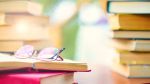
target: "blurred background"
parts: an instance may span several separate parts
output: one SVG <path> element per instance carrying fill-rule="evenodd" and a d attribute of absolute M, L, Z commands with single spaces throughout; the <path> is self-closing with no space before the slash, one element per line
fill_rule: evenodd
<path fill-rule="evenodd" d="M 89 65 L 90 72 L 75 72 L 75 82 L 78 82 L 78 84 L 150 84 L 150 79 L 149 81 L 150 73 L 150 52 L 149 54 L 150 48 L 150 18 L 150 1 L 148 0 L 0 0 L 2 5 L 0 5 L 0 53 L 7 53 L 14 54 L 18 49 L 24 45 L 32 45 L 34 48 L 34 50 L 40 51 L 47 47 L 66 48 L 64 52 L 60 53 L 62 57 L 68 59 L 85 62 Z"/>
<path fill-rule="evenodd" d="M 111 62 L 112 57 L 114 53 L 114 51 L 109 45 L 109 39 L 111 35 L 109 28 L 107 17 L 106 12 L 105 14 L 106 8 L 106 0 L 38 0 L 38 2 L 42 3 L 44 7 L 44 11 L 43 9 L 44 14 L 50 16 L 50 31 L 53 38 L 52 38 L 55 44 L 54 45 L 59 48 L 64 47 L 67 49 L 61 55 L 65 58 L 76 60 L 84 61 L 88 63 L 89 67 L 93 70 L 89 73 L 86 72 L 82 73 L 76 73 L 75 76 L 75 80 L 80 84 L 112 84 L 111 76 L 109 71 L 108 66 Z"/>

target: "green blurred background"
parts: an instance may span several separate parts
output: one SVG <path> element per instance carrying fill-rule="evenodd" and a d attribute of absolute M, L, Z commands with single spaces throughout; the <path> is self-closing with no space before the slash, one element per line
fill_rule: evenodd
<path fill-rule="evenodd" d="M 60 3 L 65 2 L 63 1 L 68 1 L 73 3 L 75 4 L 77 8 L 77 12 L 74 12 L 77 14 L 75 14 L 65 22 L 63 23 L 65 23 L 62 27 L 61 25 L 62 29 L 61 33 L 62 37 L 62 47 L 65 47 L 66 49 L 61 55 L 65 58 L 69 59 L 73 59 L 75 58 L 76 48 L 76 41 L 79 28 L 80 24 L 79 23 L 78 15 L 81 4 L 82 6 L 85 3 L 99 3 L 99 0 L 35 0 L 42 4 L 44 8 L 43 12 L 44 14 L 49 16 L 52 17 L 53 17 L 53 14 L 56 9 Z M 65 10 L 64 12 L 66 12 Z"/>

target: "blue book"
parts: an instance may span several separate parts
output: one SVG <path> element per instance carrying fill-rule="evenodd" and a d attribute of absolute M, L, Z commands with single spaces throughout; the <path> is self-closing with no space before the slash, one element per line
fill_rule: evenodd
<path fill-rule="evenodd" d="M 107 5 L 107 11 L 108 13 L 112 13 L 127 14 L 150 14 L 150 0 L 108 0 Z"/>

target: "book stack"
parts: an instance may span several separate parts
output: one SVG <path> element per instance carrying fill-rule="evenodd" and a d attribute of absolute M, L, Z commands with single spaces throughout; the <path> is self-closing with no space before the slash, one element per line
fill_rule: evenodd
<path fill-rule="evenodd" d="M 143 79 L 142 82 L 145 78 L 145 82 L 149 77 L 150 79 L 150 1 L 148 0 L 108 0 L 107 5 L 107 10 L 110 15 L 109 18 L 111 29 L 113 30 L 112 43 L 113 47 L 116 48 L 118 55 L 119 56 L 116 56 L 114 61 L 113 64 L 112 69 L 116 72 L 128 78 L 133 78 Z M 141 82 L 137 83 L 132 83 L 133 84 L 141 84 Z M 127 84 L 131 84 L 131 83 L 124 83 Z M 150 82 L 150 81 L 148 82 L 149 84 Z"/>
<path fill-rule="evenodd" d="M 73 84 L 74 80 L 73 81 L 74 72 L 79 72 L 88 71 L 88 68 L 86 63 L 78 62 L 73 61 L 64 59 L 60 61 L 61 60 L 51 59 L 50 57 L 46 59 L 46 58 L 41 59 L 35 56 L 33 56 L 25 58 L 18 58 L 17 56 L 13 56 L 9 54 L 1 54 L 1 52 L 7 52 L 9 53 L 14 52 L 24 45 L 28 44 L 33 46 L 35 50 L 39 50 L 53 45 L 52 44 L 50 38 L 48 29 L 49 23 L 49 17 L 47 16 L 42 15 L 42 8 L 41 4 L 38 3 L 31 0 L 0 0 L 0 84 Z M 54 53 L 54 57 L 52 58 L 55 58 L 57 54 L 60 54 L 60 51 L 56 52 L 58 53 Z M 29 53 L 24 50 L 23 53 Z M 20 56 L 22 55 L 17 55 Z"/>
<path fill-rule="evenodd" d="M 0 84 L 73 84 L 74 80 L 74 72 L 86 72 L 88 71 L 88 67 L 86 63 L 73 61 L 65 59 L 63 61 L 59 61 L 53 60 L 55 61 L 50 61 L 42 59 L 31 58 L 21 59 L 14 56 L 13 56 L 6 54 L 0 54 Z M 76 84 L 75 82 L 74 84 Z"/>
<path fill-rule="evenodd" d="M 51 42 L 49 36 L 48 27 L 49 21 L 49 17 L 47 16 L 42 15 L 42 8 L 43 8 L 41 4 L 31 0 L 0 0 L 0 52 L 13 52 L 15 51 L 22 46 L 26 44 L 32 45 L 36 48 L 35 49 L 39 50 L 47 46 L 51 46 Z"/>

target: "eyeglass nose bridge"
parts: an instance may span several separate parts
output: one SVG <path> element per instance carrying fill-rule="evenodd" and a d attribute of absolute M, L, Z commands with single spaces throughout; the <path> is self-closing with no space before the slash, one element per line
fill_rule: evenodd
<path fill-rule="evenodd" d="M 33 57 L 37 57 L 38 51 L 36 50 L 34 50 L 32 54 Z"/>

